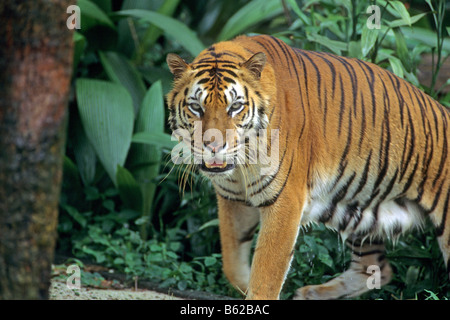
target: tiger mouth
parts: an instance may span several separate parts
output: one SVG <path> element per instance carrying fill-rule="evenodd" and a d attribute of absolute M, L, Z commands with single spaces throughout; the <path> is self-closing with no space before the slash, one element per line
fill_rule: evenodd
<path fill-rule="evenodd" d="M 203 161 L 201 165 L 201 170 L 208 172 L 218 173 L 227 171 L 232 169 L 236 166 L 232 163 L 230 163 L 230 164 L 225 161 L 216 162 L 215 160 L 211 161 Z"/>

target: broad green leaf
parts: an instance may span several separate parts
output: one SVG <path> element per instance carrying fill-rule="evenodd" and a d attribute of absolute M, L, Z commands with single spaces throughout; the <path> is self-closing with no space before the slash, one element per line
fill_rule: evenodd
<path fill-rule="evenodd" d="M 425 0 L 425 1 L 429 6 L 432 12 L 433 10 L 434 12 L 434 8 L 431 0 Z"/>
<path fill-rule="evenodd" d="M 410 266 L 407 271 L 406 274 L 405 285 L 407 286 L 411 286 L 417 283 L 417 282 L 419 275 L 420 270 L 419 267 L 415 266 Z"/>
<path fill-rule="evenodd" d="M 325 47 L 326 47 L 338 55 L 341 55 L 341 52 L 347 50 L 347 44 L 343 42 L 334 40 L 331 40 L 328 38 L 315 33 L 313 33 L 307 35 L 308 40 L 311 41 L 316 42 Z"/>
<path fill-rule="evenodd" d="M 86 186 L 91 184 L 94 180 L 96 171 L 97 158 L 95 150 L 87 137 L 85 133 L 82 125 L 79 119 L 75 119 L 73 126 L 74 126 L 74 132 L 72 137 L 73 149 L 75 157 L 79 172 L 83 182 Z"/>
<path fill-rule="evenodd" d="M 379 33 L 379 30 L 374 28 L 372 29 L 368 28 L 365 24 L 362 31 L 361 40 L 361 47 L 362 57 L 366 57 L 369 53 L 375 44 Z"/>
<path fill-rule="evenodd" d="M 416 40 L 418 40 L 432 48 L 437 46 L 436 45 L 436 34 L 434 31 L 419 27 L 416 27 L 412 28 L 402 28 L 402 31 L 404 35 L 407 39 Z M 443 43 L 443 50 L 447 52 L 450 52 L 450 37 L 445 37 Z"/>
<path fill-rule="evenodd" d="M 251 26 L 257 23 L 275 16 L 283 12 L 282 2 L 278 0 L 252 0 L 235 13 L 227 22 L 220 33 L 217 39 L 219 41 L 227 40 L 239 34 Z"/>
<path fill-rule="evenodd" d="M 140 65 L 143 64 L 144 57 L 151 48 L 156 41 L 163 33 L 161 29 L 152 24 L 150 24 L 142 37 L 139 46 L 136 51 L 135 56 L 135 60 L 139 66 Z M 178 6 L 180 0 L 166 0 L 158 7 L 159 4 L 153 3 L 153 8 L 146 8 L 149 10 L 157 10 L 157 12 L 166 16 L 172 16 Z M 121 9 L 138 9 L 137 7 L 127 8 L 125 6 Z"/>
<path fill-rule="evenodd" d="M 349 44 L 348 48 L 349 54 L 350 57 L 354 57 L 360 59 L 362 59 L 362 54 L 361 41 L 350 41 Z"/>
<path fill-rule="evenodd" d="M 295 0 L 287 0 L 287 2 L 291 7 L 292 9 L 306 26 L 311 24 L 310 18 L 306 15 L 303 12 L 298 6 L 298 5 Z"/>
<path fill-rule="evenodd" d="M 162 86 L 161 81 L 158 81 L 152 85 L 147 92 L 142 102 L 142 105 L 136 121 L 136 125 L 135 132 L 149 132 L 164 133 L 165 116 L 164 99 L 162 90 Z"/>
<path fill-rule="evenodd" d="M 94 3 L 88 0 L 78 0 L 76 4 L 80 7 L 80 11 L 82 15 L 82 16 L 86 16 L 92 19 L 96 20 L 101 24 L 108 26 L 114 29 L 115 29 L 115 25 L 114 24 L 106 14 L 103 10 L 102 10 Z M 82 25 L 81 26 L 83 31 L 83 18 L 81 21 Z"/>
<path fill-rule="evenodd" d="M 146 90 L 145 84 L 140 74 L 136 69 L 134 65 L 131 64 L 129 60 L 122 55 L 116 52 L 99 52 L 101 62 L 109 78 L 114 82 L 123 85 L 129 92 L 132 97 L 135 115 L 137 114 Z"/>
<path fill-rule="evenodd" d="M 137 168 L 133 171 L 142 191 L 143 196 L 142 217 L 147 217 L 150 222 L 151 213 L 154 196 L 156 189 L 155 179 L 159 173 L 162 154 L 161 147 L 150 145 L 139 144 L 132 147 L 132 157 L 129 162 Z M 157 81 L 150 88 L 144 98 L 136 121 L 135 132 L 164 133 L 165 114 L 164 102 L 161 81 Z M 142 238 L 146 238 L 146 225 L 143 225 L 141 231 Z"/>
<path fill-rule="evenodd" d="M 172 18 L 156 12 L 145 10 L 134 9 L 130 10 L 123 10 L 116 13 L 118 15 L 128 16 L 142 19 L 153 24 L 164 31 L 168 35 L 177 41 L 194 56 L 197 56 L 205 47 L 194 32 L 181 22 Z"/>
<path fill-rule="evenodd" d="M 213 227 L 218 227 L 219 225 L 219 219 L 215 218 L 217 219 L 213 219 L 207 222 L 200 226 L 198 230 L 197 231 L 197 232 L 206 229 L 204 228 Z"/>
<path fill-rule="evenodd" d="M 218 258 L 214 257 L 209 256 L 211 257 L 206 257 L 204 261 L 206 267 L 212 266 L 212 265 L 216 264 L 217 260 L 217 259 Z"/>
<path fill-rule="evenodd" d="M 118 32 L 118 39 L 117 48 L 120 48 L 120 51 L 129 57 L 135 56 L 137 54 L 136 41 L 136 35 L 141 39 L 140 32 L 137 35 L 136 32 L 136 27 L 138 27 L 137 19 L 125 19 L 121 18 L 118 22 L 117 26 Z M 157 10 L 160 5 L 160 1 L 138 0 L 124 0 L 121 7 L 121 10 L 139 9 L 146 10 Z M 142 40 L 140 39 L 139 47 L 141 47 Z M 138 63 L 140 66 L 142 63 L 142 59 Z"/>
<path fill-rule="evenodd" d="M 423 13 L 421 14 L 417 14 L 410 18 L 410 21 L 406 21 L 403 19 L 399 19 L 391 21 L 385 21 L 388 25 L 389 27 L 394 28 L 398 27 L 411 25 L 415 23 L 425 16 L 427 15 L 427 13 Z"/>
<path fill-rule="evenodd" d="M 393 12 L 391 9 L 391 12 L 397 13 L 398 17 L 399 15 L 407 25 L 411 26 L 411 19 L 410 15 L 405 6 L 402 2 L 398 1 L 389 1 L 389 5 L 393 7 L 394 8 Z M 389 11 L 389 6 L 388 9 Z"/>
<path fill-rule="evenodd" d="M 171 135 L 165 133 L 147 132 L 138 132 L 133 135 L 132 140 L 133 143 L 143 143 L 153 145 L 158 147 L 163 148 L 171 149 L 177 145 L 178 143 L 177 141 L 173 141 L 170 139 L 172 139 Z"/>
<path fill-rule="evenodd" d="M 78 104 L 78 108 L 83 126 L 86 134 L 102 164 L 112 181 L 116 184 L 116 172 L 118 164 L 123 166 L 130 146 L 133 129 L 134 120 L 134 116 L 132 100 L 128 92 L 123 86 L 113 83 L 105 81 L 81 78 L 76 81 L 76 93 Z"/>
<path fill-rule="evenodd" d="M 70 216 L 84 228 L 87 226 L 87 220 L 85 216 L 79 212 L 76 208 L 69 205 L 63 205 L 65 204 L 61 205 L 63 209 L 65 209 Z"/>
<path fill-rule="evenodd" d="M 142 211 L 142 203 L 143 199 L 140 186 L 136 180 L 130 172 L 126 169 L 119 165 L 117 167 L 116 179 L 119 192 L 121 198 L 126 207 L 138 211 Z"/>
<path fill-rule="evenodd" d="M 402 78 L 404 77 L 404 74 L 402 64 L 400 60 L 398 58 L 394 57 L 390 57 L 389 59 L 390 65 L 392 69 L 393 73 Z"/>
<path fill-rule="evenodd" d="M 142 48 L 147 48 L 155 42 L 161 34 L 161 29 L 156 27 L 155 25 L 151 25 L 146 31 L 143 40 Z M 161 6 L 158 10 L 158 13 L 162 14 L 166 16 L 172 16 L 180 1 L 181 0 L 165 0 Z"/>
<path fill-rule="evenodd" d="M 411 71 L 411 62 L 410 53 L 407 48 L 406 41 L 400 29 L 396 28 L 394 31 L 396 42 L 396 49 L 397 55 L 400 59 L 403 65 L 407 71 Z"/>

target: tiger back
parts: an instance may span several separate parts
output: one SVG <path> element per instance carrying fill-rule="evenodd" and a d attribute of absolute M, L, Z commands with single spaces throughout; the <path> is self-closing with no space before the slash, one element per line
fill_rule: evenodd
<path fill-rule="evenodd" d="M 193 166 L 210 179 L 216 191 L 224 272 L 232 284 L 244 293 L 248 299 L 274 299 L 278 297 L 291 262 L 293 250 L 300 226 L 320 222 L 338 231 L 352 249 L 352 264 L 343 274 L 325 284 L 300 288 L 296 293 L 297 299 L 330 299 L 355 296 L 367 291 L 368 266 L 378 265 L 383 285 L 391 279 L 391 269 L 384 255 L 383 239 L 391 239 L 422 225 L 425 219 L 430 219 L 435 226 L 439 244 L 448 269 L 450 250 L 450 164 L 448 146 L 450 113 L 447 109 L 412 85 L 388 71 L 362 60 L 340 57 L 332 54 L 294 49 L 275 37 L 261 35 L 251 37 L 241 36 L 231 41 L 218 43 L 205 50 L 189 65 L 173 53 L 166 60 L 175 78 L 174 87 L 167 97 L 170 112 L 169 123 L 174 132 L 185 132 L 183 140 L 192 150 L 196 160 Z M 259 224 L 260 228 L 252 263 L 249 263 L 251 241 Z M 255 153 L 248 152 L 253 142 L 264 146 Z"/>

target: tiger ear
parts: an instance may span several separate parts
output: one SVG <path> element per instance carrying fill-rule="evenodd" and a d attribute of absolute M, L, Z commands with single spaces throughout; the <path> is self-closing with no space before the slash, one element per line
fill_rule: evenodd
<path fill-rule="evenodd" d="M 180 78 L 185 71 L 189 68 L 189 65 L 179 56 L 177 54 L 169 53 L 166 58 L 166 61 L 172 74 L 174 75 L 175 79 L 176 79 Z"/>
<path fill-rule="evenodd" d="M 255 54 L 245 62 L 240 65 L 248 69 L 256 78 L 256 79 L 260 79 L 261 75 L 262 72 L 266 62 L 266 55 L 262 52 L 260 52 Z"/>

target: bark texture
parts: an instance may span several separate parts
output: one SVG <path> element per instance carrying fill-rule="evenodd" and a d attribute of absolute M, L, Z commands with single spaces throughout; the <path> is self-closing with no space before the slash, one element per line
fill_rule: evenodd
<path fill-rule="evenodd" d="M 66 110 L 70 86 L 72 63 L 72 45 L 73 31 L 68 29 L 66 25 L 68 1 L 54 0 L 41 0 L 25 1 L 1 0 L 0 5 L 0 216 L 0 299 L 48 299 L 48 290 L 56 237 L 57 218 L 66 130 Z"/>

